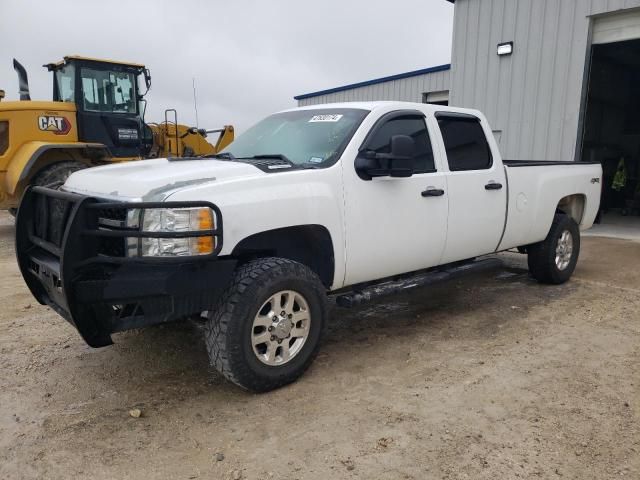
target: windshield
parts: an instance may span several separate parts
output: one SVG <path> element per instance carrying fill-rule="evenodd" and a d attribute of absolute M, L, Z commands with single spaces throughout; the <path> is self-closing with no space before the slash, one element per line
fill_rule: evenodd
<path fill-rule="evenodd" d="M 239 159 L 246 158 L 277 156 L 284 157 L 297 166 L 328 166 L 339 157 L 363 119 L 370 112 L 359 109 L 313 109 L 311 110 L 299 110 L 275 114 L 264 119 L 239 136 L 231 145 L 222 152 Z"/>

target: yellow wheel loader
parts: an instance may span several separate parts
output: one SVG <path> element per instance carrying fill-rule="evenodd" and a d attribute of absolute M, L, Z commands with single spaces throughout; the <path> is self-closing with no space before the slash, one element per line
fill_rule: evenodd
<path fill-rule="evenodd" d="M 228 125 L 216 130 L 199 129 L 178 124 L 176 110 L 166 110 L 164 122 L 147 124 L 144 120 L 145 96 L 151 85 L 150 72 L 144 65 L 76 56 L 68 56 L 62 61 L 44 66 L 53 73 L 53 101 L 31 101 L 26 71 L 15 59 L 14 66 L 19 78 L 20 101 L 2 101 L 5 93 L 0 89 L 0 209 L 15 210 L 26 187 L 31 184 L 46 185 L 61 183 L 74 171 L 84 168 L 116 162 L 175 156 L 198 156 L 214 154 L 232 142 L 234 137 L 233 127 Z M 207 134 L 218 134 L 215 144 L 208 143 Z"/>

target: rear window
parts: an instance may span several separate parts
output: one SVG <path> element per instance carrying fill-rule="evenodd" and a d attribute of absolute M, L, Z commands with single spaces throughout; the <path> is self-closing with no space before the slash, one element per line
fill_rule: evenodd
<path fill-rule="evenodd" d="M 492 158 L 490 148 L 480 122 L 478 118 L 467 116 L 451 116 L 444 114 L 437 114 L 438 122 L 443 138 L 445 146 L 449 168 L 452 171 L 481 170 L 490 168 L 492 164 Z"/>

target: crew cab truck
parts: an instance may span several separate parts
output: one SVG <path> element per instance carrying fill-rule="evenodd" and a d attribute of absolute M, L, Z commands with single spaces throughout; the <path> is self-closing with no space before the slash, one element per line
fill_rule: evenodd
<path fill-rule="evenodd" d="M 401 102 L 371 102 L 312 106 L 279 112 L 254 125 L 221 153 L 205 158 L 173 158 L 98 167 L 73 173 L 61 188 L 32 187 L 24 194 L 17 217 L 16 248 L 21 273 L 37 301 L 50 306 L 77 328 L 84 340 L 94 348 L 111 344 L 111 333 L 191 317 L 206 318 L 205 341 L 212 364 L 228 379 L 246 389 L 265 392 L 293 381 L 309 366 L 317 352 L 328 317 L 328 294 L 337 294 L 345 305 L 404 279 L 436 277 L 480 256 L 515 248 L 528 255 L 530 274 L 540 282 L 559 284 L 570 279 L 580 251 L 580 230 L 591 227 L 599 206 L 602 173 L 599 164 L 564 162 L 503 161 L 487 120 L 480 111 Z"/>

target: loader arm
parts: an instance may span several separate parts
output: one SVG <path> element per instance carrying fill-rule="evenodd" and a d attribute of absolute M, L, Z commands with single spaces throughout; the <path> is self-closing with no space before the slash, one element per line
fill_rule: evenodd
<path fill-rule="evenodd" d="M 222 129 L 210 130 L 205 131 L 207 134 L 214 133 L 219 133 L 219 136 L 214 147 L 216 153 L 221 151 L 229 145 L 234 141 L 234 127 L 231 125 L 225 125 Z"/>

